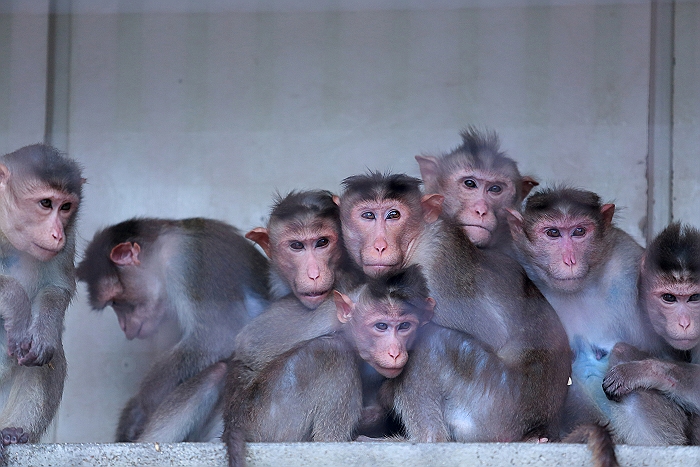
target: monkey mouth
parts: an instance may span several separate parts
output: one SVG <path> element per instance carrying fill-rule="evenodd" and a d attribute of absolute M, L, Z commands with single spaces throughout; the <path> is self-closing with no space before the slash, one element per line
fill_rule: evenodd
<path fill-rule="evenodd" d="M 301 293 L 300 297 L 302 301 L 315 305 L 319 304 L 325 300 L 332 289 L 327 289 L 323 291 L 316 291 Z"/>
<path fill-rule="evenodd" d="M 32 244 L 40 251 L 38 251 L 39 255 L 43 258 L 47 258 L 45 260 L 51 259 L 57 255 L 60 252 L 62 248 L 48 248 L 35 243 Z M 41 258 L 36 258 L 39 259 Z"/>
<path fill-rule="evenodd" d="M 462 226 L 460 227 L 467 228 L 477 228 L 482 229 L 490 233 L 491 231 L 492 230 L 483 225 L 473 224 L 469 224 L 463 223 L 458 225 Z"/>
<path fill-rule="evenodd" d="M 398 377 L 402 372 L 403 370 L 403 366 L 395 368 L 379 367 L 374 369 L 378 370 L 376 371 L 386 378 L 390 378 L 389 379 Z"/>
<path fill-rule="evenodd" d="M 669 343 L 675 348 L 679 350 L 688 350 L 692 349 L 696 346 L 698 342 L 698 338 L 693 339 L 689 338 L 670 338 Z"/>

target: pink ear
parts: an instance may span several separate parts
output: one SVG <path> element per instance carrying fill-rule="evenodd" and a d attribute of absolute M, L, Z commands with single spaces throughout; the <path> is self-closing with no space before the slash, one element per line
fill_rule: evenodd
<path fill-rule="evenodd" d="M 439 194 L 430 194 L 424 195 L 421 199 L 421 204 L 423 212 L 423 217 L 426 223 L 431 223 L 436 221 L 440 215 L 442 211 L 442 207 L 444 200 L 444 196 Z"/>
<path fill-rule="evenodd" d="M 110 253 L 110 260 L 119 266 L 134 265 L 140 265 L 140 261 L 139 257 L 140 251 L 140 247 L 138 243 L 124 242 L 115 246 Z"/>
<path fill-rule="evenodd" d="M 436 190 L 438 185 L 438 165 L 437 158 L 433 156 L 416 155 L 415 158 L 418 163 L 422 179 L 427 190 Z"/>
<path fill-rule="evenodd" d="M 523 233 L 523 218 L 522 214 L 518 211 L 514 209 L 510 208 L 506 208 L 506 216 L 509 227 L 510 232 L 513 239 L 517 239 L 517 237 Z"/>
<path fill-rule="evenodd" d="M 260 246 L 268 257 L 268 258 L 272 258 L 271 253 L 271 247 L 270 242 L 269 233 L 267 229 L 263 227 L 257 227 L 245 234 L 245 237 L 250 240 L 251 240 Z"/>
<path fill-rule="evenodd" d="M 612 223 L 612 221 L 615 209 L 615 204 L 604 204 L 600 209 L 605 227 L 609 227 Z"/>
<path fill-rule="evenodd" d="M 352 312 L 355 305 L 350 298 L 346 295 L 336 290 L 333 291 L 334 300 L 336 307 L 338 320 L 342 323 L 346 323 L 350 320 L 352 316 Z"/>

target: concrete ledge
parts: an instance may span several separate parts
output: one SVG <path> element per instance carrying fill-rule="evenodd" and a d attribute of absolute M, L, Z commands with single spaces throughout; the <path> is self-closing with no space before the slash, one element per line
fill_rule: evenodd
<path fill-rule="evenodd" d="M 358 443 L 253 443 L 248 446 L 248 467 L 255 467 L 308 467 L 321 465 L 347 467 L 362 466 L 403 467 L 436 465 L 448 467 L 468 466 L 491 467 L 508 465 L 549 467 L 553 466 L 586 467 L 591 465 L 591 454 L 584 445 L 513 443 L 449 443 L 419 444 L 380 442 Z M 6 451 L 8 466 L 36 467 L 79 466 L 139 467 L 144 466 L 200 466 L 227 467 L 225 449 L 222 443 L 176 443 L 172 444 L 42 444 L 9 446 Z M 683 467 L 700 466 L 700 447 L 655 447 L 617 446 L 617 456 L 622 466 L 650 466 Z"/>

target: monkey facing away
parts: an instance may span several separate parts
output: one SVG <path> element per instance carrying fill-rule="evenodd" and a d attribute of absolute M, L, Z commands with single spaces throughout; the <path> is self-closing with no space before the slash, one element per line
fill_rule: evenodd
<path fill-rule="evenodd" d="M 555 312 L 515 260 L 498 252 L 477 249 L 460 226 L 448 218 L 440 218 L 442 196 L 438 194 L 420 195 L 420 180 L 401 174 L 386 175 L 372 173 L 346 178 L 340 202 L 344 240 L 350 256 L 369 276 L 378 277 L 411 264 L 423 266 L 431 294 L 436 303 L 433 321 L 443 328 L 429 327 L 416 344 L 405 374 L 395 382 L 396 410 L 405 426 L 409 440 L 420 441 L 516 441 L 536 437 L 557 438 L 558 418 L 567 390 L 571 358 L 565 332 Z M 495 409 L 486 417 L 469 417 L 470 410 L 480 411 L 480 403 Z M 464 378 L 478 369 L 479 378 Z"/>
<path fill-rule="evenodd" d="M 481 248 L 495 248 L 510 254 L 511 240 L 506 217 L 506 208 L 517 208 L 528 193 L 539 183 L 527 176 L 521 176 L 516 163 L 501 151 L 499 139 L 495 132 L 481 132 L 472 126 L 461 132 L 462 144 L 451 152 L 440 156 L 420 155 L 416 157 L 425 186 L 426 193 L 438 193 L 444 196 L 442 215 L 447 217 L 462 227 L 472 243 Z"/>
<path fill-rule="evenodd" d="M 372 280 L 354 293 L 354 300 L 339 292 L 334 292 L 338 319 L 342 324 L 338 331 L 305 342 L 275 359 L 247 382 L 240 379 L 241 362 L 233 360 L 227 382 L 224 440 L 227 446 L 230 467 L 244 465 L 244 442 L 347 441 L 353 439 L 363 414 L 363 395 L 362 366 L 364 361 L 385 378 L 398 377 L 409 358 L 408 353 L 420 327 L 430 321 L 434 304 L 418 267 L 414 266 L 389 276 Z"/>
<path fill-rule="evenodd" d="M 0 415 L 0 434 L 3 446 L 13 443 L 37 442 L 55 415 L 61 399 L 66 372 L 66 363 L 61 339 L 65 311 L 75 291 L 75 222 L 82 194 L 81 170 L 77 163 L 50 146 L 36 143 L 0 157 L 0 314 L 4 322 L 0 332 L 0 389 L 2 408 Z"/>
<path fill-rule="evenodd" d="M 639 389 L 649 389 L 659 391 L 677 403 L 683 409 L 692 415 L 692 444 L 698 444 L 700 437 L 700 342 L 700 230 L 680 223 L 670 225 L 651 242 L 644 255 L 640 275 L 639 288 L 640 300 L 650 319 L 654 329 L 665 341 L 675 349 L 689 354 L 690 361 L 653 358 L 628 344 L 618 343 L 613 350 L 613 354 L 621 356 L 619 364 L 613 366 L 605 377 L 603 387 L 608 396 L 616 400 L 624 400 L 625 396 Z M 637 424 L 645 423 L 644 414 L 639 414 Z M 658 419 L 665 420 L 664 414 L 654 414 Z"/>
<path fill-rule="evenodd" d="M 671 349 L 654 333 L 648 318 L 640 310 L 637 298 L 637 279 L 643 250 L 630 236 L 613 225 L 612 220 L 615 208 L 614 204 L 603 204 L 595 193 L 569 188 L 556 188 L 541 191 L 530 196 L 522 213 L 509 209 L 509 221 L 517 256 L 526 271 L 554 308 L 561 319 L 574 352 L 572 385 L 568 394 L 563 428 L 565 433 L 582 423 L 610 423 L 617 441 L 632 444 L 661 444 L 676 443 L 683 437 L 682 430 L 669 431 L 658 427 L 655 433 L 645 428 L 634 433 L 635 427 L 626 421 L 626 414 L 636 407 L 656 413 L 673 410 L 672 404 L 657 394 L 640 392 L 624 406 L 616 406 L 608 401 L 602 389 L 603 378 L 609 366 L 613 346 L 618 342 L 626 342 L 654 355 L 666 355 Z"/>
<path fill-rule="evenodd" d="M 215 220 L 199 218 L 176 220 L 142 218 L 128 220 L 99 231 L 87 247 L 83 259 L 76 270 L 79 280 L 86 282 L 91 306 L 98 311 L 111 305 L 127 339 L 146 338 L 156 333 L 165 319 L 175 319 L 180 331 L 180 340 L 168 351 L 156 359 L 140 386 L 138 393 L 128 402 L 120 417 L 116 437 L 119 442 L 139 440 L 145 427 L 161 403 L 179 386 L 209 366 L 228 357 L 233 350 L 236 333 L 268 304 L 268 261 L 234 227 Z M 207 434 L 194 430 L 188 433 L 178 433 L 187 440 L 198 440 Z M 184 439 L 161 439 L 160 441 L 180 441 Z M 209 371 L 216 375 L 216 366 Z"/>

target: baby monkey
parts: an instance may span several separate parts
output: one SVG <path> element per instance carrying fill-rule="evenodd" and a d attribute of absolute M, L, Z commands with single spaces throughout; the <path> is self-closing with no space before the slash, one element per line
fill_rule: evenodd
<path fill-rule="evenodd" d="M 245 442 L 351 441 L 363 416 L 363 376 L 365 363 L 385 378 L 394 378 L 400 375 L 409 358 L 408 353 L 420 328 L 432 318 L 435 301 L 428 296 L 428 288 L 419 266 L 412 266 L 389 276 L 372 280 L 357 290 L 353 298 L 335 291 L 334 298 L 340 323 L 339 331 L 309 340 L 278 357 L 256 374 L 252 381 L 242 384 L 245 369 L 243 363 L 235 360 L 231 363 L 227 380 L 224 440 L 227 446 L 230 466 L 240 466 L 245 464 Z M 294 329 L 294 323 L 288 323 L 289 329 Z"/>

